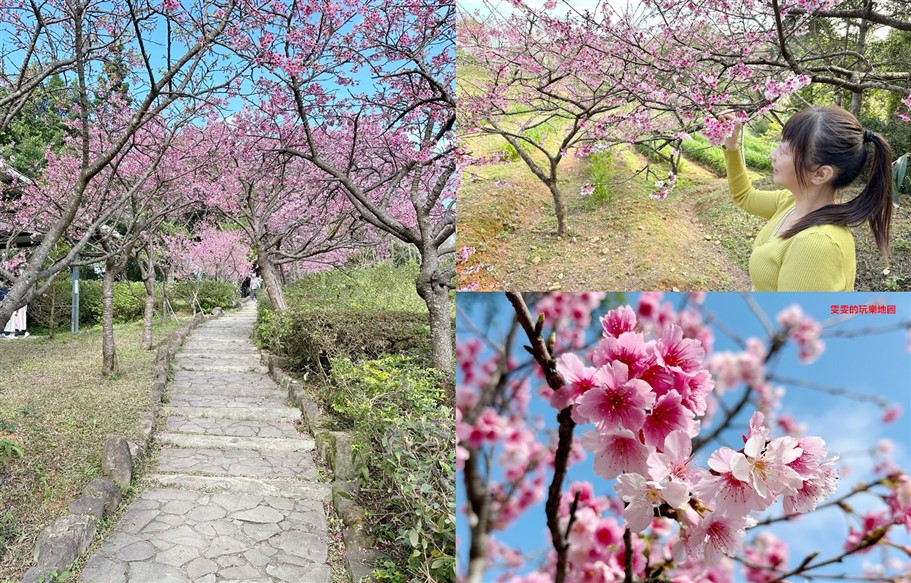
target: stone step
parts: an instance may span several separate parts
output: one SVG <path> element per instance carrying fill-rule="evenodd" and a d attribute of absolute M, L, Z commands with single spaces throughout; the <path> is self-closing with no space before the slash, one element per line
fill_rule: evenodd
<path fill-rule="evenodd" d="M 180 360 L 175 365 L 176 372 L 225 373 L 249 373 L 266 374 L 269 370 L 256 362 L 252 361 L 248 364 L 235 361 L 232 363 L 225 363 L 194 361 L 186 361 Z"/>
<path fill-rule="evenodd" d="M 180 416 L 169 416 L 166 421 L 166 427 L 168 431 L 176 433 L 219 435 L 242 437 L 295 438 L 300 436 L 293 422 L 289 420 L 273 421 L 255 421 L 224 419 L 189 418 Z"/>
<path fill-rule="evenodd" d="M 168 400 L 170 405 L 178 407 L 222 409 L 269 408 L 276 408 L 286 405 L 286 398 L 277 391 L 275 396 L 257 397 L 247 397 L 228 395 L 219 395 L 215 389 L 212 393 L 200 394 L 170 394 Z"/>
<path fill-rule="evenodd" d="M 186 369 L 177 368 L 174 372 L 172 383 L 177 384 L 184 382 L 190 383 L 199 382 L 212 382 L 228 384 L 257 385 L 276 385 L 273 381 L 262 372 L 249 371 L 253 367 L 249 367 L 245 370 L 237 371 L 213 371 Z M 258 364 L 255 368 L 260 368 Z"/>
<path fill-rule="evenodd" d="M 330 485 L 314 482 L 305 482 L 293 480 L 215 476 L 191 476 L 180 474 L 153 474 L 144 478 L 156 485 L 200 492 L 242 494 L 287 498 L 297 500 L 326 500 L 331 493 Z"/>
<path fill-rule="evenodd" d="M 318 481 L 318 476 L 313 458 L 309 452 L 266 452 L 239 449 L 179 448 L 166 446 L 161 448 L 158 469 L 158 473 L 171 474 L 203 475 L 260 478 L 293 478 Z"/>
<path fill-rule="evenodd" d="M 271 438 L 226 436 L 178 433 L 161 433 L 157 438 L 162 444 L 185 448 L 238 449 L 244 449 L 265 452 L 292 452 L 313 450 L 315 445 L 313 440 L 301 438 Z"/>
<path fill-rule="evenodd" d="M 285 406 L 279 407 L 251 407 L 239 409 L 226 409 L 215 407 L 178 407 L 167 405 L 162 407 L 164 414 L 194 418 L 224 419 L 233 420 L 264 421 L 272 422 L 286 420 L 295 421 L 300 419 L 300 410 Z"/>
<path fill-rule="evenodd" d="M 169 392 L 172 396 L 181 395 L 187 395 L 237 397 L 275 398 L 284 399 L 287 392 L 274 385 L 268 387 L 264 386 L 224 385 L 211 385 L 197 384 L 189 386 L 176 386 L 172 384 L 169 388 Z"/>
<path fill-rule="evenodd" d="M 212 359 L 240 357 L 251 357 L 260 358 L 260 353 L 259 349 L 234 347 L 222 347 L 217 353 L 212 351 L 198 348 L 190 349 L 185 348 L 177 353 L 178 358 L 185 357 L 190 357 L 204 359 Z"/>

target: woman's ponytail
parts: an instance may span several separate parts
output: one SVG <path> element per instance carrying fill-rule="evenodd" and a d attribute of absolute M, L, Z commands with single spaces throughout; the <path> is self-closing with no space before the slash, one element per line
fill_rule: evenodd
<path fill-rule="evenodd" d="M 892 166 L 893 154 L 891 146 L 880 134 L 873 133 L 868 130 L 865 135 L 865 142 L 869 141 L 872 145 L 872 156 L 868 181 L 865 188 L 855 200 L 868 199 L 873 207 L 868 219 L 877 246 L 883 257 L 889 257 L 890 229 L 892 210 Z"/>

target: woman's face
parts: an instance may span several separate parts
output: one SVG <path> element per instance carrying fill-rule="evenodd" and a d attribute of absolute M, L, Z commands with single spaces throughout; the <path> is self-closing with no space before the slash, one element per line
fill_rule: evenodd
<path fill-rule="evenodd" d="M 772 165 L 774 183 L 793 192 L 800 187 L 795 170 L 793 154 L 788 143 L 783 141 L 770 154 Z"/>

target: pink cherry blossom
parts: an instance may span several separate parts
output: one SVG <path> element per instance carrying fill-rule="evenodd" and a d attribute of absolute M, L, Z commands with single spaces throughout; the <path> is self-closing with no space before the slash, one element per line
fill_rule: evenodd
<path fill-rule="evenodd" d="M 576 402 L 579 397 L 598 385 L 596 374 L 597 369 L 593 367 L 586 367 L 580 358 L 571 352 L 560 356 L 557 362 L 557 369 L 563 377 L 566 384 L 552 395 L 550 401 L 551 406 L 558 409 L 563 409 Z"/>
<path fill-rule="evenodd" d="M 627 430 L 637 431 L 641 428 L 646 417 L 645 408 L 651 407 L 655 401 L 655 396 L 648 384 L 638 379 L 629 379 L 629 368 L 621 362 L 615 361 L 609 365 L 599 368 L 596 374 L 598 386 L 588 391 L 581 397 L 577 408 L 579 415 L 609 431 L 621 426 Z"/>
<path fill-rule="evenodd" d="M 735 478 L 750 484 L 761 498 L 770 498 L 784 491 L 793 492 L 803 484 L 799 474 L 787 465 L 797 459 L 803 451 L 797 445 L 797 440 L 790 437 L 780 437 L 767 442 L 764 435 L 756 435 L 749 438 L 742 453 L 735 453 L 731 460 L 731 471 Z"/>
<path fill-rule="evenodd" d="M 687 485 L 672 480 L 663 486 L 657 482 L 649 480 L 636 473 L 625 473 L 619 476 L 615 485 L 615 490 L 628 505 L 624 510 L 623 515 L 627 525 L 630 530 L 637 533 L 649 526 L 654 516 L 654 510 L 656 506 L 666 503 L 673 508 L 681 506 L 689 499 Z"/>
<path fill-rule="evenodd" d="M 582 436 L 582 445 L 588 450 L 595 454 L 594 469 L 596 474 L 606 479 L 613 479 L 625 472 L 633 472 L 641 474 L 647 474 L 648 469 L 647 462 L 649 450 L 629 429 L 621 429 L 611 433 L 604 433 L 592 431 L 584 432 Z"/>

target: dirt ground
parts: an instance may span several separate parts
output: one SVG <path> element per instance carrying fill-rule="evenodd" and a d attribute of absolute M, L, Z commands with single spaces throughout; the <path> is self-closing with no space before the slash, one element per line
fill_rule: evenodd
<path fill-rule="evenodd" d="M 580 194 L 584 161 L 568 157 L 561 168 L 566 179 L 563 184 L 568 210 L 569 235 L 558 239 L 551 196 L 547 189 L 517 163 L 467 169 L 459 196 L 458 247 L 473 247 L 477 250 L 460 268 L 459 289 L 472 288 L 481 291 L 509 289 L 524 290 L 662 290 L 667 291 L 750 290 L 747 271 L 724 253 L 720 238 L 699 219 L 697 207 L 701 199 L 699 189 L 723 188 L 725 181 L 709 175 L 710 184 L 680 189 L 663 201 L 650 200 L 640 180 L 616 184 L 616 201 L 590 210 Z"/>
<path fill-rule="evenodd" d="M 594 208 L 578 191 L 586 180 L 586 160 L 568 157 L 561 163 L 562 187 L 567 205 L 569 234 L 558 239 L 551 195 L 520 161 L 469 167 L 463 175 L 463 185 L 459 193 L 457 248 L 475 248 L 468 260 L 458 265 L 459 290 L 491 291 L 507 289 L 525 291 L 572 290 L 639 291 L 749 291 L 751 287 L 747 266 L 751 244 L 763 221 L 747 214 L 732 204 L 725 179 L 687 159 L 676 188 L 663 202 L 647 198 L 651 187 L 640 178 L 627 179 L 644 161 L 637 153 L 629 152 L 616 157 L 615 200 Z M 892 263 L 887 265 L 871 247 L 868 227 L 855 228 L 858 250 L 857 290 L 911 290 L 911 203 L 896 210 Z"/>

